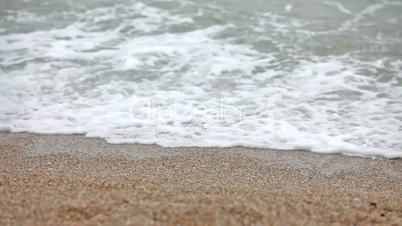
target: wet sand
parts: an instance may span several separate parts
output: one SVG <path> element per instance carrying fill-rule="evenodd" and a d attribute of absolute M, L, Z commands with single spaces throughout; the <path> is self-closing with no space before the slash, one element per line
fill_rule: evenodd
<path fill-rule="evenodd" d="M 402 159 L 375 159 L 335 155 L 325 155 L 299 151 L 281 151 L 245 148 L 164 148 L 154 145 L 110 145 L 99 139 L 90 139 L 80 135 L 45 135 L 0 133 L 0 225 L 402 225 Z"/>

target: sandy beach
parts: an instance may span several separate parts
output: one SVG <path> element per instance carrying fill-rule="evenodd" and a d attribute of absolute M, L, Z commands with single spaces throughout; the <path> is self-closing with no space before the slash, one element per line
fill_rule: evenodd
<path fill-rule="evenodd" d="M 164 148 L 154 145 L 110 145 L 99 139 L 92 139 L 79 135 L 45 135 L 0 133 L 0 225 L 271 225 L 402 225 L 402 159 L 376 159 L 335 155 L 326 155 L 300 151 L 280 151 L 245 148 Z"/>

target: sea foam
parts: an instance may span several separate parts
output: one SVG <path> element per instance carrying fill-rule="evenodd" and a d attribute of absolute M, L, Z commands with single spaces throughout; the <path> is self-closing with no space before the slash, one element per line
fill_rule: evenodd
<path fill-rule="evenodd" d="M 402 54 L 396 47 L 401 45 L 401 33 L 392 29 L 402 24 L 402 18 L 397 16 L 376 20 L 376 13 L 395 7 L 402 7 L 394 2 L 350 6 L 332 1 L 323 3 L 320 7 L 330 10 L 334 6 L 339 9 L 330 21 L 298 15 L 298 6 L 284 4 L 279 8 L 284 14 L 263 10 L 251 13 L 228 5 L 203 4 L 189 1 L 178 1 L 159 5 L 151 1 L 120 1 L 111 5 L 103 2 L 93 5 L 63 3 L 58 13 L 50 11 L 45 13 L 34 6 L 23 5 L 14 11 L 11 7 L 5 13 L 11 14 L 1 19 L 0 42 L 0 131 L 69 134 L 84 134 L 89 137 L 100 137 L 111 143 L 154 143 L 164 146 L 185 146 L 218 147 L 241 146 L 278 149 L 298 149 L 324 153 L 339 153 L 364 156 L 402 157 Z M 381 23 L 387 24 L 389 31 L 373 32 Z M 326 23 L 328 30 L 321 28 Z M 365 32 L 362 38 L 358 32 Z M 370 31 L 367 26 L 374 26 Z"/>

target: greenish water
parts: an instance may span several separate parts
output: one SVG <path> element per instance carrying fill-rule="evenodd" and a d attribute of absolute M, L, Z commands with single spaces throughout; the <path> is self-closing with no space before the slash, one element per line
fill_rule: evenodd
<path fill-rule="evenodd" d="M 360 155 L 402 156 L 402 14 L 402 2 L 397 0 L 381 1 L 358 0 L 350 1 L 295 0 L 257 1 L 222 0 L 182 1 L 136 1 L 122 0 L 116 1 L 0 0 L 0 124 L 0 130 L 45 133 L 83 133 L 90 137 L 101 137 L 112 143 L 155 143 L 166 146 L 232 146 L 236 145 L 284 149 L 303 149 L 327 153 L 337 152 Z"/>

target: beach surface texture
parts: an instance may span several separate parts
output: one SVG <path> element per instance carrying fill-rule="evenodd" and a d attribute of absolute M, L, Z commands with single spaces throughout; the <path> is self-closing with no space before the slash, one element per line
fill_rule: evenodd
<path fill-rule="evenodd" d="M 37 135 L 25 133 L 14 134 L 2 133 L 0 139 L 0 225 L 207 225 L 402 225 L 402 159 L 375 159 L 337 155 L 326 155 L 300 151 L 281 151 L 245 148 L 164 148 L 154 145 L 110 145 L 99 139 L 92 139 L 79 135 Z"/>

